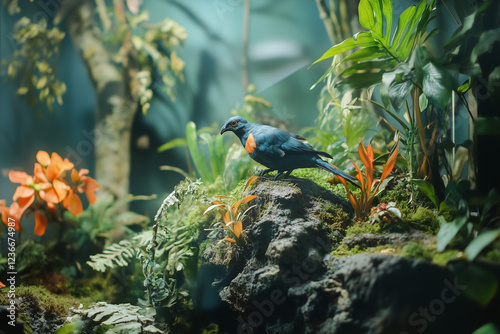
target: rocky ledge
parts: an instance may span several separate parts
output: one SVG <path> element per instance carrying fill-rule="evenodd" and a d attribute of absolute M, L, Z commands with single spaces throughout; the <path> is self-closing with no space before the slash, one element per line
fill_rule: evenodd
<path fill-rule="evenodd" d="M 499 321 L 500 299 L 496 290 L 487 305 L 474 295 L 483 293 L 469 273 L 471 264 L 464 262 L 454 262 L 443 268 L 430 262 L 389 255 L 363 254 L 347 257 L 331 257 L 332 239 L 325 228 L 324 211 L 333 208 L 351 209 L 346 201 L 310 180 L 299 180 L 274 182 L 260 181 L 249 193 L 260 196 L 255 201 L 257 206 L 245 224 L 246 245 L 226 254 L 226 261 L 221 261 L 220 247 L 214 245 L 205 249 L 201 271 L 205 270 L 204 279 L 210 279 L 212 290 L 220 296 L 219 310 L 224 307 L 225 328 L 221 328 L 222 332 L 233 333 L 386 333 L 470 333 L 485 323 Z M 368 244 L 392 241 L 404 242 L 412 240 L 406 236 L 372 237 L 366 234 L 363 238 Z M 500 269 L 473 264 L 485 277 L 499 281 Z M 423 237 L 419 234 L 416 241 Z"/>

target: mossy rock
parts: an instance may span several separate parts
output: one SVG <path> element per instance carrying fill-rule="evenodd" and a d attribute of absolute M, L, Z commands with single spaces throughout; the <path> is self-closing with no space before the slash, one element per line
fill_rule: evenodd
<path fill-rule="evenodd" d="M 25 333 L 52 333 L 62 326 L 69 313 L 70 307 L 79 307 L 80 301 L 69 296 L 53 294 L 43 287 L 35 286 L 18 286 L 15 291 L 15 297 L 17 313 L 17 321 L 24 324 L 24 329 Z M 7 305 L 10 303 L 7 292 L 0 294 L 0 305 Z"/>

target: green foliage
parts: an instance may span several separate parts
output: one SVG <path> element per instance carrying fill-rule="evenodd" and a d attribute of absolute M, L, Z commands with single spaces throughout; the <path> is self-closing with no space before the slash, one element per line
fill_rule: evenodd
<path fill-rule="evenodd" d="M 150 241 L 152 237 L 152 231 L 145 231 L 129 239 L 124 239 L 117 243 L 112 244 L 104 249 L 102 253 L 89 256 L 91 260 L 86 262 L 93 270 L 104 272 L 108 268 L 123 267 L 128 265 L 131 260 L 139 255 L 140 248 L 145 247 Z"/>
<path fill-rule="evenodd" d="M 199 175 L 204 182 L 209 183 L 213 183 L 218 176 L 224 174 L 224 162 L 226 158 L 226 150 L 223 144 L 223 137 L 216 132 L 209 128 L 204 128 L 197 131 L 195 122 L 188 122 L 186 126 L 186 139 L 177 138 L 164 144 L 158 148 L 158 152 L 162 152 L 174 148 L 187 146 L 190 156 Z M 208 153 L 208 158 L 205 154 L 206 150 L 200 148 L 199 143 L 204 143 Z M 187 176 L 189 174 L 182 172 L 183 175 Z M 162 168 L 168 170 L 173 168 Z"/>
<path fill-rule="evenodd" d="M 454 214 L 451 221 L 447 221 L 443 216 L 438 217 L 441 227 L 437 235 L 437 250 L 441 252 L 445 250 L 453 240 L 460 236 L 468 243 L 465 252 L 468 260 L 472 261 L 482 252 L 500 238 L 500 230 L 499 226 L 500 218 L 500 197 L 493 189 L 486 198 L 480 199 L 475 199 L 468 196 L 470 184 L 463 180 L 459 182 L 450 181 L 446 190 L 447 194 L 445 201 L 448 210 Z M 471 215 L 470 208 L 473 203 L 482 207 L 480 216 Z"/>
<path fill-rule="evenodd" d="M 172 307 L 180 300 L 188 296 L 187 290 L 179 291 L 176 285 L 176 280 L 171 276 L 184 270 L 188 260 L 192 259 L 194 255 L 191 243 L 193 239 L 189 229 L 194 227 L 189 225 L 185 218 L 190 209 L 193 210 L 193 202 L 188 202 L 188 198 L 197 201 L 204 201 L 208 202 L 201 188 L 201 181 L 192 181 L 188 178 L 182 182 L 165 198 L 154 219 L 153 236 L 144 254 L 140 254 L 140 258 L 143 264 L 144 284 L 146 290 L 147 302 L 156 309 Z M 183 210 L 171 211 L 176 206 L 180 208 L 186 200 L 186 205 Z M 175 217 L 176 212 L 179 216 Z"/>
<path fill-rule="evenodd" d="M 24 242 L 20 243 L 20 245 L 16 247 L 16 268 L 18 272 L 22 272 L 26 271 L 35 272 L 45 269 L 50 262 L 52 262 L 48 256 L 45 248 L 42 244 L 35 242 L 32 240 L 25 240 Z"/>
<path fill-rule="evenodd" d="M 342 97 L 361 90 L 368 92 L 363 94 L 370 98 L 371 90 L 380 85 L 381 103 L 371 100 L 361 100 L 371 102 L 384 126 L 398 136 L 394 139 L 402 141 L 406 149 L 406 158 L 411 178 L 427 178 L 437 184 L 441 182 L 436 172 L 432 170 L 436 141 L 446 136 L 446 114 L 438 112 L 446 109 L 451 98 L 452 82 L 446 68 L 436 59 L 432 57 L 422 44 L 438 30 L 427 32 L 427 27 L 432 18 L 435 1 L 422 0 L 419 4 L 408 8 L 400 15 L 393 34 L 391 34 L 393 23 L 392 2 L 388 0 L 364 0 L 359 3 L 359 23 L 368 31 L 363 31 L 330 48 L 317 62 L 329 58 L 334 57 L 332 66 L 321 79 L 329 77 Z M 349 55 L 337 60 L 342 54 L 356 50 Z M 413 112 L 407 101 L 409 95 L 412 100 Z M 390 119 L 398 123 L 399 129 L 389 122 Z M 405 116 L 400 116 L 399 112 L 404 106 Z M 438 149 L 438 155 L 445 154 Z M 334 73 L 338 76 L 331 80 Z"/>
<path fill-rule="evenodd" d="M 268 101 L 262 97 L 255 94 L 257 89 L 255 85 L 251 84 L 248 87 L 247 92 L 244 98 L 244 102 L 241 107 L 237 107 L 231 111 L 231 115 L 235 116 L 238 115 L 243 117 L 252 122 L 255 122 L 256 118 L 258 112 L 271 108 L 272 104 Z"/>
<path fill-rule="evenodd" d="M 470 263 L 463 261 L 455 261 L 448 264 L 449 269 L 461 285 L 467 288 L 463 290 L 466 297 L 472 300 L 483 307 L 485 307 L 490 303 L 497 293 L 499 284 L 498 279 L 495 275 L 486 269 L 474 263 Z"/>
<path fill-rule="evenodd" d="M 204 215 L 213 210 L 217 209 L 223 221 L 219 224 L 231 235 L 219 241 L 219 243 L 225 241 L 233 243 L 244 244 L 243 226 L 242 221 L 248 211 L 254 207 L 253 205 L 242 212 L 242 205 L 246 204 L 258 197 L 255 195 L 249 195 L 231 204 L 227 204 L 217 200 L 211 202 L 212 205 L 205 210 Z M 252 176 L 246 183 L 243 191 L 253 182 L 259 177 L 257 176 Z M 228 196 L 215 196 L 222 199 Z"/>
<path fill-rule="evenodd" d="M 177 23 L 168 18 L 157 24 L 151 25 L 146 22 L 149 18 L 148 13 L 144 12 L 138 16 L 129 18 L 129 28 L 133 33 L 131 40 L 133 46 L 137 53 L 138 60 L 141 67 L 140 71 L 137 75 L 138 83 L 138 91 L 143 113 L 146 113 L 149 108 L 153 93 L 150 87 L 153 80 L 153 74 L 157 73 L 161 74 L 161 82 L 164 90 L 172 100 L 175 100 L 175 88 L 177 80 L 184 82 L 183 72 L 184 68 L 184 63 L 177 55 L 177 47 L 183 44 L 187 36 L 185 29 Z M 127 62 L 122 54 L 118 53 L 114 59 L 122 63 Z M 142 34 L 135 34 L 136 28 L 142 25 Z"/>
<path fill-rule="evenodd" d="M 75 223 L 76 229 L 67 232 L 66 240 L 75 244 L 78 250 L 86 243 L 97 244 L 104 238 L 109 237 L 111 232 L 118 228 L 124 228 L 130 233 L 129 225 L 146 225 L 149 221 L 149 217 L 129 211 L 122 212 L 123 206 L 132 201 L 145 200 L 150 200 L 156 198 L 156 195 L 148 196 L 137 196 L 129 195 L 122 199 L 116 200 L 111 196 L 104 197 L 100 199 L 95 203 L 89 206 L 87 209 L 77 216 L 72 215 L 69 211 L 65 213 L 65 218 Z"/>
<path fill-rule="evenodd" d="M 395 146 L 394 150 L 388 158 L 385 164 L 381 175 L 379 179 L 373 178 L 374 166 L 374 156 L 372 146 L 370 143 L 367 150 L 361 140 L 360 141 L 358 152 L 361 160 L 365 166 L 365 175 L 363 175 L 359 167 L 353 162 L 352 162 L 358 173 L 355 177 L 360 181 L 361 187 L 359 198 L 358 198 L 351 192 L 344 178 L 339 176 L 337 176 L 345 187 L 349 200 L 351 203 L 358 219 L 361 220 L 366 217 L 371 208 L 373 200 L 383 191 L 387 183 L 383 181 L 387 178 L 394 168 L 398 152 L 399 143 Z"/>
<path fill-rule="evenodd" d="M 66 85 L 56 78 L 57 66 L 61 43 L 66 34 L 57 27 L 47 28 L 46 20 L 42 20 L 38 23 L 33 23 L 28 17 L 23 17 L 15 24 L 13 37 L 19 48 L 14 53 L 12 62 L 2 61 L 8 64 L 7 73 L 9 79 L 19 81 L 20 85 L 17 91 L 18 95 L 26 97 L 29 105 L 34 109 L 38 100 L 46 105 L 51 111 L 55 101 L 62 105 L 62 97 L 66 91 Z"/>
<path fill-rule="evenodd" d="M 498 1 L 485 1 L 483 5 L 476 10 L 468 11 L 461 6 L 457 6 L 457 11 L 462 22 L 459 28 L 453 34 L 445 47 L 446 54 L 445 55 L 447 61 L 451 64 L 458 66 L 460 72 L 472 77 L 476 77 L 481 74 L 481 70 L 477 61 L 478 57 L 490 51 L 494 43 L 500 41 L 499 29 L 486 29 L 488 23 L 484 21 L 490 13 L 497 13 L 500 7 Z M 468 89 L 464 89 L 461 93 L 465 93 Z"/>
<path fill-rule="evenodd" d="M 190 156 L 198 175 L 205 184 L 213 184 L 219 176 L 223 177 L 225 182 L 226 190 L 230 189 L 246 176 L 252 164 L 250 160 L 240 143 L 232 144 L 228 151 L 225 145 L 217 127 L 197 129 L 195 122 L 188 122 L 186 126 L 186 138 L 176 138 L 160 146 L 156 151 L 161 152 L 179 147 L 187 147 Z M 245 117 L 250 120 L 254 120 L 256 112 L 272 106 L 271 104 L 260 96 L 253 95 L 255 88 L 251 86 L 247 95 L 245 96 L 242 108 L 233 110 L 231 113 Z M 180 173 L 185 176 L 190 176 L 194 177 L 195 171 L 191 170 L 187 173 L 175 167 L 169 166 L 162 166 L 161 169 L 175 171 Z"/>
<path fill-rule="evenodd" d="M 71 320 L 75 322 L 81 319 L 92 321 L 92 326 L 95 327 L 102 325 L 110 326 L 106 333 L 135 333 L 139 334 L 144 333 L 164 333 L 164 331 L 157 328 L 154 324 L 155 323 L 156 309 L 149 307 L 143 308 L 139 306 L 135 306 L 130 304 L 109 304 L 105 302 L 99 302 L 85 309 L 79 308 L 72 311 L 81 317 L 75 317 Z"/>
<path fill-rule="evenodd" d="M 182 45 L 187 37 L 185 29 L 177 23 L 168 18 L 159 23 L 153 24 L 149 22 L 149 14 L 145 11 L 132 14 L 125 12 L 125 4 L 121 1 L 117 1 L 114 6 L 108 8 L 104 0 L 96 0 L 96 12 L 99 16 L 101 25 L 98 30 L 113 61 L 128 70 L 129 87 L 133 98 L 140 103 L 144 114 L 148 111 L 153 94 L 152 86 L 156 77 L 160 78 L 160 85 L 173 101 L 175 98 L 175 87 L 178 81 L 184 82 L 183 72 L 185 63 L 177 56 L 177 48 Z M 49 30 L 44 19 L 37 23 L 32 23 L 28 18 L 24 17 L 16 23 L 14 39 L 21 48 L 13 54 L 13 58 L 8 67 L 8 74 L 9 78 L 20 81 L 18 95 L 26 96 L 30 107 L 35 108 L 37 101 L 45 103 L 51 111 L 55 101 L 62 105 L 62 97 L 66 90 L 66 85 L 56 78 L 57 62 L 60 50 L 60 44 L 65 35 L 57 26 Z M 4 0 L 11 15 L 20 11 L 17 0 Z M 52 22 L 56 25 L 60 23 L 62 15 L 57 14 Z M 85 59 L 88 54 L 82 55 Z"/>
<path fill-rule="evenodd" d="M 347 167 L 348 160 L 350 155 L 357 150 L 357 146 L 360 138 L 366 138 L 369 132 L 373 131 L 374 121 L 367 109 L 354 105 L 355 100 L 351 102 L 349 93 L 340 100 L 338 92 L 333 85 L 327 84 L 322 91 L 322 95 L 318 103 L 319 114 L 317 120 L 317 125 L 314 127 L 308 127 L 301 130 L 300 134 L 308 138 L 308 142 L 313 146 L 319 150 L 327 152 L 332 155 L 333 159 L 338 167 L 343 169 Z"/>
<path fill-rule="evenodd" d="M 428 6 L 426 0 L 421 1 L 419 5 L 407 8 L 399 17 L 397 27 L 392 37 L 391 36 L 393 17 L 392 2 L 388 0 L 361 0 L 358 8 L 360 24 L 368 30 L 357 34 L 332 47 L 314 63 L 327 59 L 356 48 L 361 48 L 343 60 L 336 66 L 346 65 L 346 69 L 340 71 L 340 75 L 337 86 L 342 93 L 354 89 L 366 88 L 381 83 L 383 74 L 393 70 L 408 60 L 417 43 L 422 39 L 428 38 L 430 34 L 426 34 L 426 30 L 434 5 L 434 0 Z M 357 62 L 349 67 L 349 62 Z M 371 71 L 365 73 L 366 69 Z"/>
<path fill-rule="evenodd" d="M 500 334 L 500 331 L 496 325 L 492 323 L 489 323 L 481 327 L 472 333 L 473 334 Z"/>

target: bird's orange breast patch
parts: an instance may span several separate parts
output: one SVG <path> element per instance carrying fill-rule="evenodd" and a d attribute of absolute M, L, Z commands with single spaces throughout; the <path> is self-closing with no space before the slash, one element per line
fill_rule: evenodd
<path fill-rule="evenodd" d="M 246 152 L 250 154 L 250 153 L 254 153 L 256 146 L 255 139 L 252 133 L 250 133 L 247 138 L 246 140 L 245 147 Z"/>

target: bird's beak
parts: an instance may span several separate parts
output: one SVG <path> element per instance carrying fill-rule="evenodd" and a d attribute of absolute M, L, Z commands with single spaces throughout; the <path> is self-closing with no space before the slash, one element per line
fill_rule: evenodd
<path fill-rule="evenodd" d="M 228 129 L 225 125 L 221 128 L 220 132 L 221 136 L 224 132 L 228 131 Z"/>

